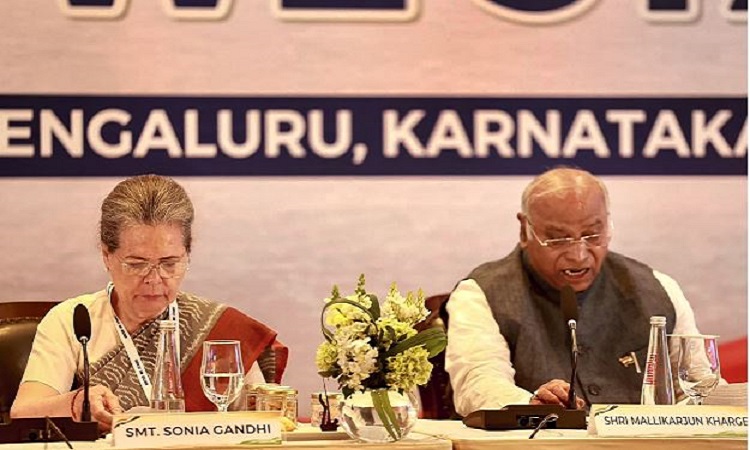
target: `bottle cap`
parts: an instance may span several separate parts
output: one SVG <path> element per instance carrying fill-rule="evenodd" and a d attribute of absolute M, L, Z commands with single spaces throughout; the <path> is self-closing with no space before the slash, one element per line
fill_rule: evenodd
<path fill-rule="evenodd" d="M 262 387 L 266 384 L 264 383 L 254 383 L 252 384 L 244 384 L 243 389 L 248 393 L 257 393 L 262 390 Z"/>
<path fill-rule="evenodd" d="M 651 316 L 650 320 L 650 324 L 653 325 L 666 325 L 666 317 L 664 316 Z"/>
<path fill-rule="evenodd" d="M 343 399 L 343 395 L 341 393 L 337 392 L 328 392 L 326 397 L 330 400 L 334 400 Z M 311 400 L 313 400 L 317 401 L 319 395 L 326 395 L 322 392 L 315 392 L 311 393 Z"/>
<path fill-rule="evenodd" d="M 259 387 L 259 392 L 262 394 L 269 394 L 276 395 L 281 394 L 288 395 L 292 394 L 295 395 L 297 394 L 297 390 L 289 386 L 283 385 L 270 384 L 266 384 Z"/>

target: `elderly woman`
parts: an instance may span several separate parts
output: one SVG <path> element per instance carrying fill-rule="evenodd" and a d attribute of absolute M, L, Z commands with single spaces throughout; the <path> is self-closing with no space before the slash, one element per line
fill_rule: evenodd
<path fill-rule="evenodd" d="M 154 373 L 160 320 L 179 316 L 182 380 L 187 411 L 214 410 L 213 405 L 204 397 L 199 380 L 203 340 L 236 339 L 241 341 L 244 367 L 249 368 L 245 382 L 264 382 L 264 373 L 269 381 L 279 382 L 286 363 L 287 349 L 276 340 L 276 333 L 262 324 L 232 308 L 180 291 L 188 266 L 192 240 L 193 206 L 184 189 L 172 179 L 154 175 L 132 177 L 119 183 L 102 203 L 100 230 L 102 260 L 112 280 L 106 289 L 64 301 L 50 311 L 39 325 L 25 372 L 11 411 L 11 417 L 72 416 L 76 421 L 81 417 L 83 398 L 79 389 L 72 390 L 80 381 L 83 368 L 82 349 L 73 331 L 73 310 L 79 304 L 86 305 L 91 316 L 92 332 L 88 348 L 91 364 L 91 415 L 104 431 L 111 427 L 113 414 L 138 406 L 149 406 L 150 376 Z M 145 375 L 138 376 L 135 367 L 145 366 Z M 258 358 L 271 363 L 259 369 Z"/>

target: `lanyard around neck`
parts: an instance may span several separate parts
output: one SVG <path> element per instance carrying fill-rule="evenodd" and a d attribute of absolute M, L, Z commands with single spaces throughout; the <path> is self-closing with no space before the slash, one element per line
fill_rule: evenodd
<path fill-rule="evenodd" d="M 151 400 L 151 394 L 152 386 L 151 381 L 140 356 L 129 333 L 117 315 L 113 308 L 114 323 L 121 341 L 123 344 L 137 378 L 142 388 L 147 400 Z M 169 304 L 168 311 L 168 319 L 176 322 L 176 328 L 175 332 L 177 349 L 176 350 L 179 361 L 180 349 L 179 310 L 178 302 L 175 300 Z M 106 289 L 109 302 L 111 303 L 111 296 L 114 289 L 114 284 L 110 282 Z"/>

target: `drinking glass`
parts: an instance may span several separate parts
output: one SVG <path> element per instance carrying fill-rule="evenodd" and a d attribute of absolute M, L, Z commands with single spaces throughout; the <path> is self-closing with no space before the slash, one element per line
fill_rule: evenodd
<path fill-rule="evenodd" d="M 219 412 L 226 412 L 228 407 L 241 393 L 244 380 L 244 372 L 240 348 L 240 342 L 235 340 L 222 340 L 218 341 L 203 341 L 203 356 L 201 370 L 201 376 L 203 392 L 210 401 L 216 405 Z"/>
<path fill-rule="evenodd" d="M 707 335 L 684 335 L 680 336 L 673 336 L 679 339 L 678 381 L 683 391 L 690 396 L 694 404 L 701 405 L 703 401 L 718 385 L 720 378 L 720 362 L 716 340 L 717 336 Z"/>

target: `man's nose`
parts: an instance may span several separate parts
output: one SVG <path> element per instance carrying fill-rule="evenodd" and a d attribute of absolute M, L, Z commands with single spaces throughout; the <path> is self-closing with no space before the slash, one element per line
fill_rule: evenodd
<path fill-rule="evenodd" d="M 578 240 L 569 245 L 566 254 L 570 259 L 577 261 L 583 261 L 587 259 L 589 255 L 589 248 L 587 244 L 582 240 Z"/>

